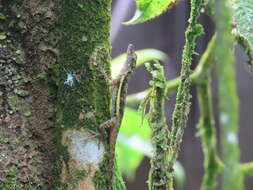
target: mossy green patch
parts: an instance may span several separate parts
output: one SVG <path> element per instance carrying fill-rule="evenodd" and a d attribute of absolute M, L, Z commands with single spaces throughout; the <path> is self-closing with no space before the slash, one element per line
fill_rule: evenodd
<path fill-rule="evenodd" d="M 84 128 L 99 134 L 98 127 L 100 124 L 110 118 L 109 104 L 110 104 L 109 88 L 106 83 L 102 71 L 110 76 L 109 68 L 111 47 L 108 41 L 109 37 L 110 23 L 110 12 L 111 0 L 78 0 L 74 2 L 63 0 L 58 3 L 60 13 L 59 22 L 61 26 L 55 30 L 61 37 L 59 45 L 58 43 L 60 65 L 54 67 L 56 83 L 58 90 L 58 96 L 57 121 L 60 130 L 64 131 L 68 129 L 74 129 L 78 130 Z M 104 174 L 106 166 L 101 166 L 97 172 L 93 180 L 97 189 L 101 190 L 106 188 L 108 182 L 108 178 Z M 84 113 L 94 113 L 94 117 L 85 117 Z M 104 143 L 108 147 L 106 139 Z M 84 116 L 80 120 L 80 115 Z"/>

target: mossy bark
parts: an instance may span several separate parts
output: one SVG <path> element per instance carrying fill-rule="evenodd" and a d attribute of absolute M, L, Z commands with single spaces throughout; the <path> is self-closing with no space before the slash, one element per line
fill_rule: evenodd
<path fill-rule="evenodd" d="M 105 152 L 108 148 L 108 144 L 106 136 L 101 136 L 98 126 L 102 123 L 110 118 L 109 106 L 110 100 L 109 93 L 109 89 L 101 73 L 106 70 L 109 74 L 110 48 L 108 40 L 109 36 L 110 12 L 110 6 L 111 2 L 108 0 L 88 0 L 70 1 L 64 0 L 59 2 L 58 6 L 60 11 L 59 20 L 60 27 L 57 30 L 61 38 L 59 45 L 59 62 L 62 63 L 55 68 L 58 88 L 57 98 L 58 102 L 57 111 L 57 126 L 59 133 L 58 139 L 61 139 L 58 144 L 58 165 L 61 169 L 59 181 L 56 186 L 65 189 L 71 188 L 78 189 L 107 189 L 108 179 L 107 175 L 103 175 L 106 171 L 106 165 L 108 161 Z M 107 134 L 106 130 L 103 134 Z"/>
<path fill-rule="evenodd" d="M 0 0 L 0 144 L 0 167 L 1 171 L 0 180 L 0 189 L 86 189 L 107 189 L 108 179 L 106 172 L 106 167 L 108 163 L 108 131 L 102 131 L 97 128 L 101 123 L 110 118 L 109 105 L 110 101 L 109 90 L 101 73 L 105 71 L 109 76 L 110 46 L 108 42 L 110 23 L 111 0 L 83 0 L 71 1 L 63 0 L 59 1 L 47 0 Z M 122 181 L 116 179 L 116 186 L 124 188 Z"/>
<path fill-rule="evenodd" d="M 51 41 L 50 37 L 51 31 L 57 22 L 57 15 L 54 9 L 55 4 L 51 1 L 19 0 L 7 1 L 9 0 L 0 0 L 0 11 L 1 15 L 0 24 L 0 31 L 1 35 L 0 46 L 0 127 L 0 189 L 7 190 L 14 189 L 18 190 L 31 189 L 49 189 L 52 184 L 54 141 L 53 131 L 54 109 L 54 97 L 51 90 L 51 83 L 49 79 L 53 64 L 57 63 L 57 58 L 51 51 L 47 51 L 45 44 Z"/>

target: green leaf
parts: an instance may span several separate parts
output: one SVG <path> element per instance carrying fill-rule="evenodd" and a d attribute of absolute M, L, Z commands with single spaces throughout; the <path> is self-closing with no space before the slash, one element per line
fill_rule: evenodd
<path fill-rule="evenodd" d="M 142 125 L 142 116 L 136 111 L 126 107 L 125 111 L 122 124 L 120 129 L 120 133 L 117 140 L 116 150 L 117 154 L 117 163 L 122 173 L 128 177 L 129 179 L 133 179 L 136 170 L 145 156 L 150 158 L 152 155 L 152 146 L 150 142 L 151 132 L 147 119 L 145 117 Z M 182 189 L 185 179 L 185 172 L 183 166 L 177 161 L 174 166 L 177 189 Z"/>
<path fill-rule="evenodd" d="M 148 140 L 150 138 L 151 132 L 149 127 L 148 122 L 145 118 L 141 128 L 141 120 L 142 120 L 141 116 L 137 111 L 127 108 L 126 108 L 121 128 L 120 129 L 120 134 L 119 134 L 116 148 L 118 165 L 122 173 L 126 175 L 130 179 L 134 177 L 135 171 L 140 164 L 145 154 L 146 155 L 150 155 L 152 149 L 151 145 Z"/>
<path fill-rule="evenodd" d="M 168 9 L 170 8 L 178 2 L 178 0 L 137 0 L 136 2 L 136 6 L 137 8 L 134 16 L 131 20 L 124 23 L 122 24 L 129 25 L 130 25 L 144 22 L 154 18 L 160 15 Z"/>
<path fill-rule="evenodd" d="M 243 47 L 248 55 L 249 55 L 250 59 L 253 59 L 253 0 L 232 0 L 230 1 L 229 1 L 232 8 L 235 28 L 234 28 L 233 32 L 238 38 L 239 36 L 239 42 Z M 251 61 L 253 65 L 253 60 L 251 60 Z"/>
<path fill-rule="evenodd" d="M 141 65 L 150 61 L 155 60 L 166 61 L 168 58 L 167 54 L 159 50 L 153 49 L 142 49 L 144 50 L 140 50 L 136 51 L 137 57 L 137 61 L 136 65 L 137 67 Z M 126 53 L 122 54 L 113 59 L 111 63 L 112 77 L 113 78 L 115 78 L 119 73 L 124 64 L 126 57 Z"/>
<path fill-rule="evenodd" d="M 124 116 L 120 130 L 124 135 L 129 136 L 133 135 L 134 134 L 138 135 L 144 140 L 146 140 L 150 138 L 151 132 L 148 122 L 145 118 L 142 124 L 142 121 L 141 114 L 140 114 L 135 110 L 129 108 L 125 108 Z"/>
<path fill-rule="evenodd" d="M 151 144 L 145 144 L 145 141 L 142 141 L 140 137 L 138 135 L 134 135 L 131 137 L 126 137 L 121 134 L 120 134 L 116 151 L 117 151 L 117 162 L 119 167 L 121 171 L 128 179 L 132 180 L 135 176 L 135 172 L 141 163 L 143 159 L 145 154 L 140 149 L 146 146 L 152 150 L 150 146 L 147 146 Z M 135 147 L 134 144 L 139 144 Z"/>

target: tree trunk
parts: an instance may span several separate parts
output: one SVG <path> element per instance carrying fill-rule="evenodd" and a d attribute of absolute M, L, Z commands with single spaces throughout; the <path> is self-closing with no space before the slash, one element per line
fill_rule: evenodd
<path fill-rule="evenodd" d="M 110 102 L 109 88 L 106 84 L 103 73 L 109 76 L 110 46 L 108 41 L 110 24 L 111 0 L 79 0 L 75 1 L 65 0 L 0 0 L 0 144 L 0 189 L 6 190 L 15 189 L 21 190 L 49 189 L 68 190 L 72 189 L 83 190 L 106 190 L 109 179 L 107 174 L 108 158 L 108 131 L 98 129 L 99 125 L 110 118 L 109 106 Z M 120 176 L 114 185 L 124 189 Z"/>

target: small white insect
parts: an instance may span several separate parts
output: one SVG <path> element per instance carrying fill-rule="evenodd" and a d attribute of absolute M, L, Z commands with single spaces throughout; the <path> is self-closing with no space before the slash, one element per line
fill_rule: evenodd
<path fill-rule="evenodd" d="M 75 74 L 69 73 L 67 73 L 67 77 L 64 83 L 65 84 L 70 85 L 68 86 L 73 86 L 74 84 L 74 82 Z"/>

